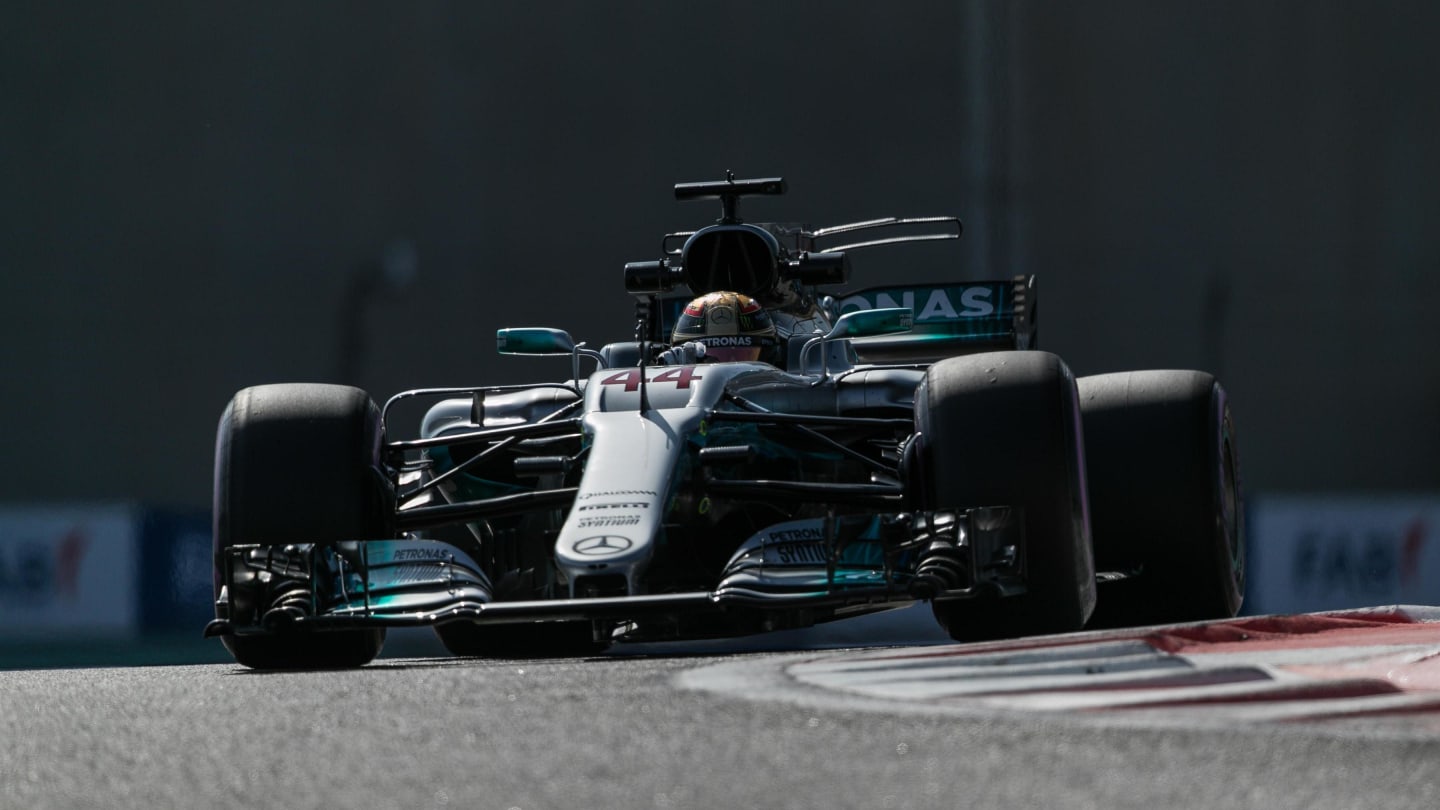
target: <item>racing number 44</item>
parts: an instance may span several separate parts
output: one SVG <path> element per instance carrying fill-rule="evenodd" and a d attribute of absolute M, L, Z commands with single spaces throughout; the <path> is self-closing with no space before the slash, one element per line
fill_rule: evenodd
<path fill-rule="evenodd" d="M 668 369 L 653 377 L 649 377 L 645 381 L 650 384 L 665 383 L 674 383 L 677 389 L 689 389 L 691 381 L 701 379 L 694 365 Z M 610 376 L 601 381 L 603 385 L 624 385 L 624 391 L 631 392 L 638 390 L 642 379 L 642 372 L 638 369 L 630 369 Z"/>

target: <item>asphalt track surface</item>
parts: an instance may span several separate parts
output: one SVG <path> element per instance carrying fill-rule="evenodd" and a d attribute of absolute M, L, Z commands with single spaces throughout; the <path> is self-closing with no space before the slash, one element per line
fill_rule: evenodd
<path fill-rule="evenodd" d="M 933 657 L 957 652 L 917 624 L 897 624 L 715 644 L 653 645 L 587 659 L 515 661 L 391 656 L 354 672 L 255 673 L 230 665 L 0 671 L 0 807 L 86 807 L 613 808 L 1192 807 L 1323 808 L 1440 806 L 1440 725 L 1237 723 L 1151 726 L 1079 713 L 929 710 L 924 701 L 883 700 L 825 686 L 815 667 L 828 672 L 879 657 Z M 890 651 L 894 642 L 932 646 Z"/>

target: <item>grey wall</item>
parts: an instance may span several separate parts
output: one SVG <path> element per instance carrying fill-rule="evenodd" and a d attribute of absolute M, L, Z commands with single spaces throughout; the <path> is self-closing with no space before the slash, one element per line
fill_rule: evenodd
<path fill-rule="evenodd" d="M 558 325 L 593 343 L 625 337 L 632 311 L 619 276 L 624 261 L 657 257 L 661 233 L 711 221 L 711 206 L 673 202 L 673 181 L 782 174 L 791 182 L 787 198 L 751 202 L 747 215 L 824 223 L 891 214 L 959 213 L 969 228 L 959 251 L 905 254 L 916 266 L 902 274 L 861 255 L 856 278 L 1041 275 L 1043 343 L 1084 373 L 1145 366 L 1214 368 L 1232 390 L 1251 489 L 1434 489 L 1440 486 L 1439 258 L 1434 43 L 1440 11 L 1422 2 L 1100 3 L 644 3 L 551 2 L 383 4 L 7 4 L 0 12 L 0 362 L 0 499 L 129 498 L 194 505 L 207 502 L 214 422 L 232 391 L 250 383 L 307 379 L 359 383 L 381 398 L 407 387 L 545 378 L 560 368 L 493 355 L 493 329 L 503 325 Z M 379 288 L 355 307 L 355 283 L 397 239 L 415 246 L 419 275 L 402 291 Z M 344 349 L 347 319 L 363 328 L 359 355 Z"/>
<path fill-rule="evenodd" d="M 1440 104 L 1435 104 L 1440 6 L 1415 2 L 1297 2 L 1104 3 L 1052 14 L 1025 5 L 1020 57 L 1024 133 L 1017 151 L 1029 160 L 1019 173 L 1022 264 L 1053 278 L 1049 331 L 1080 369 L 1193 363 L 1216 370 L 1230 387 L 1241 422 L 1248 477 L 1254 489 L 1420 490 L 1440 487 L 1440 192 Z"/>

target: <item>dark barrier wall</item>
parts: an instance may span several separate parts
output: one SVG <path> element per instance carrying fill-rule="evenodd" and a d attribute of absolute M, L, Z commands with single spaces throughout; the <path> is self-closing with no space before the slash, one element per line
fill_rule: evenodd
<path fill-rule="evenodd" d="M 565 367 L 494 355 L 493 330 L 502 325 L 558 325 L 595 344 L 626 336 L 632 304 L 620 285 L 623 262 L 657 257 L 663 232 L 708 223 L 718 211 L 671 199 L 673 181 L 785 174 L 792 194 L 748 205 L 743 214 L 825 223 L 892 214 L 959 213 L 969 226 L 959 251 L 856 257 L 857 283 L 1040 274 L 1042 342 L 1084 373 L 1139 366 L 1215 368 L 1229 384 L 1241 428 L 1247 475 L 1254 489 L 1440 488 L 1440 318 L 1438 107 L 1432 101 L 1438 7 L 1410 2 L 1100 3 L 595 3 L 581 2 L 379 4 L 9 3 L 0 11 L 0 323 L 0 492 L 7 501 L 118 497 L 203 506 L 208 501 L 214 421 L 236 387 L 275 380 L 347 381 L 385 397 L 404 387 L 540 379 Z"/>

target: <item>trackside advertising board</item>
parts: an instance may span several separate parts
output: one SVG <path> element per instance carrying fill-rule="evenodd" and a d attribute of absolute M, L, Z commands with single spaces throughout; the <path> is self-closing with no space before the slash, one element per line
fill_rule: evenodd
<path fill-rule="evenodd" d="M 213 594 L 211 513 L 209 509 L 146 509 L 140 524 L 140 554 L 144 564 L 138 572 L 138 616 L 140 627 L 147 633 L 177 633 L 198 636 L 200 630 L 214 615 Z"/>
<path fill-rule="evenodd" d="M 1399 604 L 1440 605 L 1440 495 L 1412 497 L 1296 495 L 1253 498 L 1248 513 L 1249 579 L 1245 612 L 1249 614 L 1290 613 Z"/>
<path fill-rule="evenodd" d="M 0 506 L 0 641 L 69 641 L 88 638 L 123 639 L 151 633 L 198 632 L 211 615 L 210 531 L 208 510 L 149 509 L 134 503 Z M 1249 573 L 1245 614 L 1296 613 L 1397 604 L 1440 605 L 1440 496 L 1339 496 L 1317 495 L 1252 496 L 1247 505 Z"/>
<path fill-rule="evenodd" d="M 137 625 L 136 573 L 138 561 L 137 508 L 127 504 L 100 505 L 0 506 L 0 640 L 47 640 L 64 636 L 104 636 L 108 638 L 134 633 Z"/>

